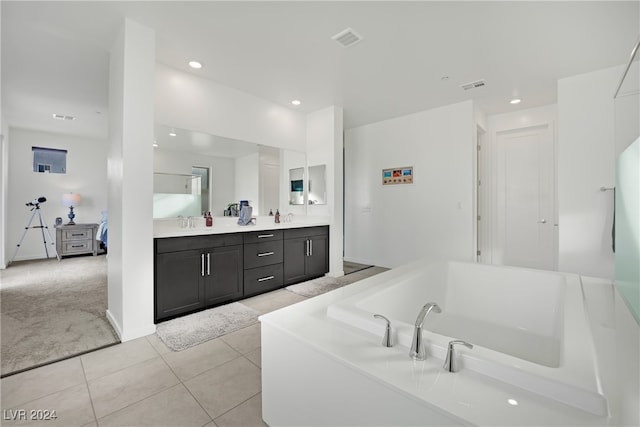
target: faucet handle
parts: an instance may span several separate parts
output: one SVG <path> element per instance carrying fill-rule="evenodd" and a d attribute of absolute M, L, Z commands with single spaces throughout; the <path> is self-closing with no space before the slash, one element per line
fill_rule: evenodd
<path fill-rule="evenodd" d="M 374 318 L 377 318 L 382 319 L 386 321 L 386 326 L 385 331 L 382 342 L 382 346 L 385 347 L 392 347 L 393 345 L 391 334 L 391 323 L 389 319 L 379 314 L 374 314 Z"/>
<path fill-rule="evenodd" d="M 473 345 L 467 342 L 460 340 L 454 340 L 449 342 L 448 347 L 446 358 L 444 363 L 443 368 L 449 372 L 457 372 L 458 370 L 457 362 L 455 357 L 454 346 L 458 344 L 463 345 L 471 350 L 473 347 Z"/>

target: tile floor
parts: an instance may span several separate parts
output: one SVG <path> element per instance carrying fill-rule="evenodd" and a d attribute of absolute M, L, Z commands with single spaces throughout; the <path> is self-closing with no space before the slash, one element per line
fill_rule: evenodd
<path fill-rule="evenodd" d="M 264 426 L 261 416 L 261 374 L 260 325 L 259 323 L 180 352 L 172 352 L 154 334 L 5 378 L 0 380 L 2 416 L 0 422 L 2 426 L 25 425 L 68 426 L 241 426 Z M 244 300 L 244 304 L 263 314 L 306 299 L 282 289 Z M 374 267 L 344 277 L 344 282 L 351 283 L 385 270 Z M 47 415 L 47 411 L 55 411 L 57 419 L 48 421 L 33 419 Z"/>

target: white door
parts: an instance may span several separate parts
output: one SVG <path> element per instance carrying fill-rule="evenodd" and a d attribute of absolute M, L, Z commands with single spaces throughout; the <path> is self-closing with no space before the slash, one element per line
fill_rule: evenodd
<path fill-rule="evenodd" d="M 555 192 L 554 153 L 553 130 L 550 124 L 536 126 L 500 132 L 496 134 L 497 162 L 497 221 L 496 225 L 497 243 L 495 262 L 500 264 L 550 270 L 556 270 L 555 225 Z"/>

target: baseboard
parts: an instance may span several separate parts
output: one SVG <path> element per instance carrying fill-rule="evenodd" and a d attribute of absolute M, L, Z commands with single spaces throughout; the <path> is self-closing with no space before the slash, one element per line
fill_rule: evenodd
<path fill-rule="evenodd" d="M 365 260 L 357 258 L 345 257 L 343 257 L 343 261 L 366 265 L 376 265 L 375 263 Z"/>
<path fill-rule="evenodd" d="M 122 342 L 122 330 L 120 326 L 111 312 L 107 308 L 106 315 L 107 319 L 111 325 L 118 336 L 118 337 Z"/>
<path fill-rule="evenodd" d="M 123 332 L 121 327 L 112 314 L 108 309 L 106 313 L 107 320 L 109 321 L 119 338 L 121 342 L 124 342 L 150 335 L 154 334 L 156 331 L 156 325 L 152 323 L 152 324 L 146 326 L 132 331 Z"/>

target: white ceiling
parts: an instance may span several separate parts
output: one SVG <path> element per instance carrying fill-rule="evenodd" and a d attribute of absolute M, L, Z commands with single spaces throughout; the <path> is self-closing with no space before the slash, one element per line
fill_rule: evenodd
<path fill-rule="evenodd" d="M 156 30 L 157 62 L 183 70 L 306 113 L 332 105 L 344 106 L 345 128 L 349 128 L 473 98 L 487 115 L 555 103 L 557 79 L 626 63 L 640 32 L 640 1 L 442 2 L 420 1 L 337 2 L 205 1 L 180 2 L 164 1 L 121 2 L 112 1 L 34 2 L 0 1 L 2 17 L 2 114 L 10 126 L 106 138 L 107 132 L 109 47 L 124 16 Z M 345 50 L 330 37 L 349 26 L 363 36 L 363 41 Z M 483 78 L 487 86 L 469 91 L 462 90 L 459 85 Z M 53 113 L 76 116 L 75 121 L 57 121 L 50 118 Z M 200 70 L 191 70 L 186 63 L 195 58 L 206 66 Z M 507 102 L 513 97 L 522 98 L 522 103 L 514 107 Z M 294 98 L 303 101 L 299 108 L 289 104 Z"/>

